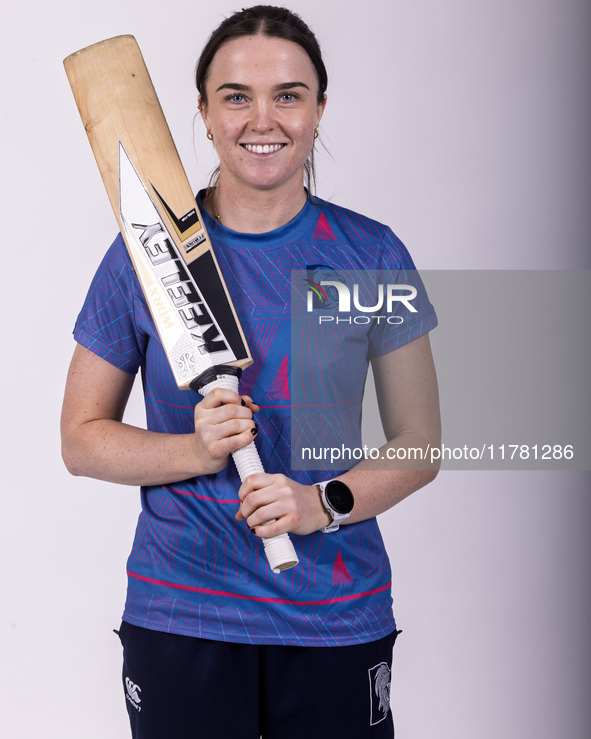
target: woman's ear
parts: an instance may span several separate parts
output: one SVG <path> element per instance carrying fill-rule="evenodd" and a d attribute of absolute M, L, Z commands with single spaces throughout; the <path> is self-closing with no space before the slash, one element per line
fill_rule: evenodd
<path fill-rule="evenodd" d="M 318 104 L 317 118 L 316 122 L 316 126 L 317 128 L 319 124 L 323 115 L 326 106 L 327 100 L 327 95 L 328 94 L 324 93 L 322 102 Z"/>
<path fill-rule="evenodd" d="M 207 106 L 203 100 L 202 96 L 200 94 L 198 97 L 198 109 L 205 126 L 209 132 L 209 124 L 207 114 Z"/>

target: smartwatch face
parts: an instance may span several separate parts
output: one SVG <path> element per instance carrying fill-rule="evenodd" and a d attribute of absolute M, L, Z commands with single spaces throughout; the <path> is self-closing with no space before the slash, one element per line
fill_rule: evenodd
<path fill-rule="evenodd" d="M 354 501 L 352 493 L 348 486 L 342 482 L 337 480 L 333 480 L 326 485 L 325 492 L 326 497 L 331 506 L 340 514 L 345 514 L 350 513 L 353 507 Z"/>

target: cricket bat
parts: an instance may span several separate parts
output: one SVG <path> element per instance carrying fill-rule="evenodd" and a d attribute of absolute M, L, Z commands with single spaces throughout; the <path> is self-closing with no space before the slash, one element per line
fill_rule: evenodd
<path fill-rule="evenodd" d="M 242 370 L 252 363 L 252 358 L 188 181 L 137 42 L 132 35 L 123 35 L 97 43 L 72 54 L 64 60 L 65 70 L 109 198 L 177 385 L 182 390 L 193 389 L 204 396 L 217 386 L 237 391 Z M 296 566 L 298 559 L 289 536 L 283 535 L 263 539 L 268 562 L 275 573 Z M 253 443 L 232 454 L 241 480 L 263 469 L 256 447 Z"/>

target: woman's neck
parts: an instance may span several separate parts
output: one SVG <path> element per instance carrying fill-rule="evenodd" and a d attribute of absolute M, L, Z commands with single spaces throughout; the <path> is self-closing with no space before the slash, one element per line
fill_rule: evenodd
<path fill-rule="evenodd" d="M 298 188 L 275 188 L 271 190 L 249 189 L 248 193 L 234 190 L 220 179 L 219 186 L 211 191 L 205 202 L 205 206 L 211 216 L 227 228 L 244 233 L 264 233 L 281 227 L 295 218 L 304 206 L 307 198 L 303 183 Z"/>

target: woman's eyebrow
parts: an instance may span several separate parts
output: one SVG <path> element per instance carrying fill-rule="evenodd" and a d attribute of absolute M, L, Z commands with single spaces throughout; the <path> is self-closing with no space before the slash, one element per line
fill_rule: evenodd
<path fill-rule="evenodd" d="M 250 87 L 246 85 L 238 83 L 224 83 L 217 88 L 216 91 L 217 92 L 224 89 L 230 89 L 242 91 L 249 91 Z"/>
<path fill-rule="evenodd" d="M 303 87 L 309 90 L 309 86 L 302 82 L 286 82 L 275 86 L 273 89 L 276 91 L 279 91 L 296 87 Z"/>

